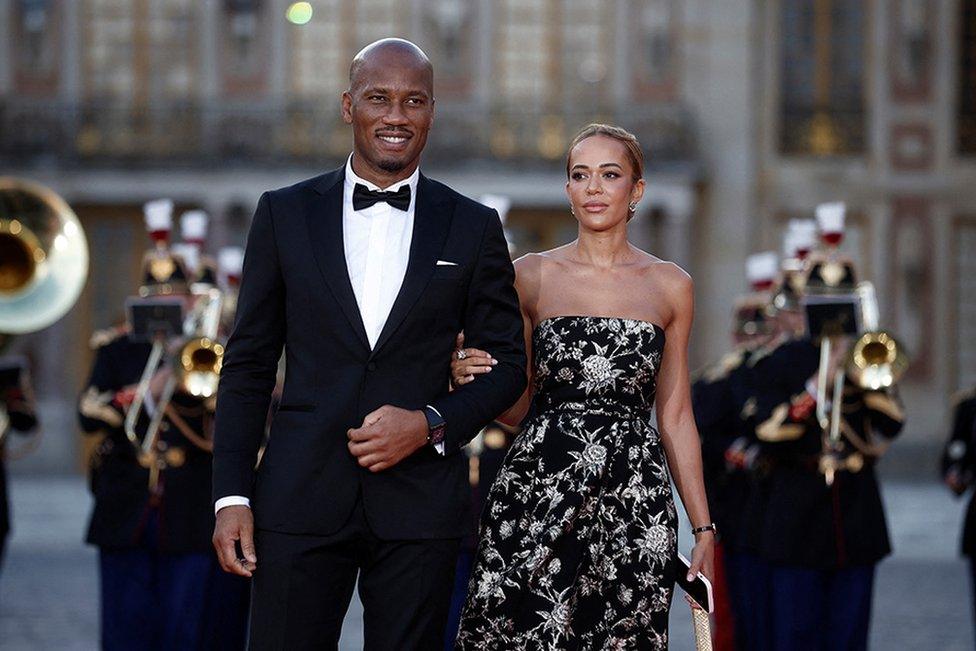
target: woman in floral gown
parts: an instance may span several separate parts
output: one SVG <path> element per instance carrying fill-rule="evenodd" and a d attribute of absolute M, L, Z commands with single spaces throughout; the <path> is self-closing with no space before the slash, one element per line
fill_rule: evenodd
<path fill-rule="evenodd" d="M 667 624 L 674 583 L 677 517 L 670 489 L 669 468 L 694 527 L 701 527 L 692 556 L 692 567 L 711 577 L 714 537 L 703 488 L 700 449 L 690 405 L 687 348 L 693 310 L 692 281 L 684 271 L 634 247 L 627 239 L 628 224 L 644 191 L 642 154 L 635 137 L 620 128 L 591 124 L 574 139 L 567 161 L 567 193 L 579 226 L 579 239 L 560 248 L 520 258 L 515 264 L 532 370 L 528 391 L 500 420 L 515 424 L 529 414 L 491 490 L 482 516 L 479 545 L 457 641 L 457 649 L 666 649 Z M 451 369 L 456 386 L 479 380 L 492 366 L 490 352 L 461 347 Z M 656 399 L 659 432 L 650 423 Z"/>

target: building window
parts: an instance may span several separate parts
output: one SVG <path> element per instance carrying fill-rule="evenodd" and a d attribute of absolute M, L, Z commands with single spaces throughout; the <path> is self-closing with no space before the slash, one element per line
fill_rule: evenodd
<path fill-rule="evenodd" d="M 86 93 L 90 99 L 100 100 L 130 101 L 135 93 L 136 66 L 135 61 L 135 33 L 136 13 L 132 3 L 116 0 L 90 0 L 86 3 L 83 18 L 86 40 L 84 51 L 86 78 Z"/>
<path fill-rule="evenodd" d="M 958 153 L 970 156 L 976 154 L 976 0 L 961 0 L 960 5 L 960 57 L 958 90 L 959 94 L 958 107 Z"/>
<path fill-rule="evenodd" d="M 959 389 L 976 386 L 976 256 L 971 255 L 976 248 L 976 218 L 962 218 L 957 220 L 952 239 L 954 243 L 952 277 L 955 283 L 955 310 L 955 340 L 950 348 L 953 352 L 952 359 L 954 363 L 954 388 Z"/>
<path fill-rule="evenodd" d="M 58 38 L 60 13 L 60 6 L 52 0 L 20 0 L 14 4 L 12 28 L 16 87 L 18 94 L 39 95 L 49 95 L 57 92 L 58 80 L 58 67 L 60 63 L 60 43 Z"/>
<path fill-rule="evenodd" d="M 353 47 L 357 50 L 377 40 L 388 37 L 397 37 L 406 38 L 410 36 L 406 33 L 407 13 L 409 9 L 409 3 L 398 0 L 359 0 L 354 3 L 356 8 L 355 21 L 355 27 L 356 41 Z"/>
<path fill-rule="evenodd" d="M 496 96 L 502 105 L 528 104 L 531 108 L 541 106 L 554 96 L 555 88 L 553 47 L 557 34 L 552 17 L 554 6 L 552 0 L 499 0 L 495 6 L 496 24 L 495 52 L 496 58 Z"/>
<path fill-rule="evenodd" d="M 345 35 L 348 25 L 344 24 L 345 13 L 342 9 L 343 0 L 313 0 L 313 18 L 306 24 L 289 26 L 291 41 L 290 54 L 292 58 L 290 68 L 292 92 L 301 100 L 317 100 L 328 106 L 332 113 L 336 112 L 340 94 L 348 85 L 347 39 Z"/>
<path fill-rule="evenodd" d="M 865 120 L 866 4 L 861 0 L 784 0 L 781 5 L 780 26 L 780 116 L 781 122 L 780 149 L 783 154 L 825 157 L 862 154 L 866 146 Z"/>
<path fill-rule="evenodd" d="M 561 55 L 560 63 L 563 81 L 563 100 L 567 105 L 589 110 L 600 110 L 608 108 L 611 73 L 614 67 L 612 58 L 613 46 L 612 32 L 614 13 L 602 4 L 586 0 L 566 0 L 561 7 L 562 14 Z"/>
<path fill-rule="evenodd" d="M 674 0 L 639 0 L 633 7 L 630 24 L 635 31 L 633 41 L 635 45 L 633 58 L 635 87 L 639 95 L 664 99 L 672 99 L 676 88 L 677 52 L 675 35 L 676 29 L 677 11 Z"/>
<path fill-rule="evenodd" d="M 477 26 L 477 8 L 475 4 L 466 0 L 427 0 L 423 12 L 423 37 L 420 43 L 434 63 L 436 75 L 435 91 L 438 96 L 442 97 L 446 95 L 465 96 L 472 90 L 472 64 L 475 59 L 474 49 L 478 43 L 472 27 Z"/>
<path fill-rule="evenodd" d="M 267 85 L 266 76 L 270 50 L 270 29 L 272 18 L 269 5 L 261 0 L 224 0 L 222 19 L 220 23 L 222 80 L 224 91 L 231 94 L 239 94 L 264 91 Z M 273 19 L 281 19 L 277 15 Z"/>
<path fill-rule="evenodd" d="M 174 101 L 192 101 L 197 97 L 198 41 L 197 2 L 193 0 L 157 0 L 148 4 L 148 14 L 150 94 L 153 100 Z"/>
<path fill-rule="evenodd" d="M 192 0 L 160 0 L 150 3 L 135 3 L 118 0 L 88 0 L 83 18 L 86 40 L 85 54 L 86 90 L 89 97 L 98 100 L 126 103 L 133 102 L 145 105 L 158 100 L 185 101 L 195 99 L 197 74 L 197 18 L 198 4 Z"/>

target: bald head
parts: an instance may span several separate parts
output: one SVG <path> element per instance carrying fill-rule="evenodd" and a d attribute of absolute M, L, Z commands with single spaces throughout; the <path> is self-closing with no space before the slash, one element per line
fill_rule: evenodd
<path fill-rule="evenodd" d="M 354 143 L 353 169 L 357 174 L 383 188 L 410 175 L 417 167 L 433 121 L 434 108 L 432 64 L 424 52 L 414 44 L 402 39 L 389 38 L 372 43 L 357 54 L 350 68 L 350 88 L 342 94 L 342 118 L 353 127 Z"/>
<path fill-rule="evenodd" d="M 349 73 L 350 83 L 350 89 L 355 89 L 363 80 L 369 76 L 370 71 L 378 68 L 397 67 L 419 72 L 428 80 L 431 94 L 433 85 L 433 68 L 429 59 L 422 49 L 410 41 L 398 38 L 385 38 L 374 42 L 363 48 L 354 58 L 351 64 Z"/>

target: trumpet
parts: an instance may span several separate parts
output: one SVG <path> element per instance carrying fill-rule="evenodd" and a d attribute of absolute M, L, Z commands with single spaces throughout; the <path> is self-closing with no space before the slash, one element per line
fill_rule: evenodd
<path fill-rule="evenodd" d="M 224 352 L 223 345 L 218 341 L 218 337 L 223 298 L 220 290 L 213 288 L 198 296 L 184 321 L 182 337 L 174 341 L 159 337 L 155 340 L 124 422 L 125 435 L 136 449 L 141 464 L 151 469 L 150 486 L 154 485 L 160 469 L 168 464 L 155 451 L 163 418 L 175 392 L 179 390 L 197 398 L 208 399 L 215 396 Z M 176 352 L 170 361 L 173 371 L 164 385 L 145 434 L 140 440 L 136 427 L 150 392 L 150 383 L 167 350 L 167 343 L 171 350 L 175 344 Z M 199 447 L 209 449 L 209 443 L 202 437 L 192 442 Z"/>

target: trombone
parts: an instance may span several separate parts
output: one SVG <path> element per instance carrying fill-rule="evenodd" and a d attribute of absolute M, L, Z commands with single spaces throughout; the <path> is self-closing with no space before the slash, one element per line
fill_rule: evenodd
<path fill-rule="evenodd" d="M 218 339 L 223 300 L 223 294 L 217 288 L 211 288 L 198 296 L 184 320 L 182 337 L 174 341 L 159 337 L 155 339 L 124 423 L 125 434 L 136 450 L 141 464 L 150 468 L 150 487 L 154 487 L 158 479 L 158 471 L 169 465 L 181 465 L 177 463 L 169 463 L 157 454 L 157 441 L 163 418 L 177 389 L 197 398 L 208 399 L 215 397 L 225 349 Z M 146 409 L 146 400 L 150 393 L 150 383 L 168 348 L 175 345 L 177 350 L 169 362 L 174 370 L 163 386 L 158 402 L 154 406 L 145 435 L 140 439 L 136 428 L 140 416 Z M 191 442 L 204 449 L 209 449 L 209 443 L 203 438 Z"/>
<path fill-rule="evenodd" d="M 879 390 L 896 385 L 907 371 L 910 363 L 909 358 L 903 347 L 889 332 L 879 329 L 879 311 L 874 283 L 861 282 L 856 287 L 861 316 L 862 333 L 853 343 L 846 357 L 844 367 L 836 371 L 833 378 L 828 378 L 828 366 L 833 343 L 830 337 L 822 338 L 818 373 L 816 415 L 823 432 L 823 451 L 820 462 L 820 469 L 828 486 L 832 485 L 837 470 L 859 471 L 864 462 L 858 454 L 842 460 L 840 455 L 841 423 L 841 410 L 845 375 L 858 387 L 865 390 Z M 827 388 L 828 380 L 833 382 L 833 402 L 829 415 L 826 408 Z"/>

